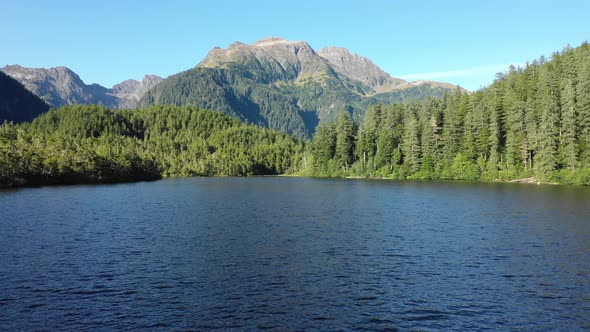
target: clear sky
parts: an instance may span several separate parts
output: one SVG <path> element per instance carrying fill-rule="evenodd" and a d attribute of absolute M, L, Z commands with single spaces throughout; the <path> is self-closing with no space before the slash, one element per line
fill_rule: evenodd
<path fill-rule="evenodd" d="M 66 66 L 77 72 L 86 83 L 97 83 L 109 87 L 128 78 L 140 79 L 145 74 L 156 74 L 164 77 L 194 67 L 215 46 L 226 47 L 235 41 L 252 43 L 265 37 L 276 36 L 292 40 L 306 40 L 315 50 L 327 46 L 341 46 L 369 58 L 391 75 L 409 80 L 428 79 L 450 82 L 474 90 L 492 83 L 496 72 L 505 71 L 510 64 L 520 65 L 544 55 L 549 57 L 567 45 L 576 46 L 590 38 L 590 0 L 531 0 L 408 1 L 383 0 L 345 1 L 300 0 L 296 1 L 232 1 L 228 0 L 194 1 L 104 0 L 100 1 L 66 0 L 0 0 L 0 65 L 17 64 L 28 67 Z"/>

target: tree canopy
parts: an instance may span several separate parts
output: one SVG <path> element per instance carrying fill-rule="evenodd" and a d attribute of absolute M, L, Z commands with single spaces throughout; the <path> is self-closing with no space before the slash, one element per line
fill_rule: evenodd
<path fill-rule="evenodd" d="M 30 185 L 52 183 L 98 183 L 157 179 L 163 176 L 190 176 L 279 174 L 296 171 L 293 167 L 302 156 L 305 143 L 286 134 L 246 124 L 217 112 L 202 110 L 193 107 L 155 106 L 137 110 L 113 111 L 101 106 L 77 105 L 49 111 L 29 124 L 15 125 L 6 123 L 0 127 L 0 186 Z"/>
<path fill-rule="evenodd" d="M 307 174 L 318 176 L 372 176 L 405 179 L 506 180 L 534 177 L 541 181 L 590 185 L 590 46 L 585 43 L 576 49 L 568 48 L 553 55 L 550 62 L 542 58 L 521 68 L 511 67 L 507 73 L 501 74 L 491 86 L 471 94 L 459 90 L 446 94 L 443 98 L 389 105 L 377 105 L 369 108 L 363 120 L 353 134 L 354 140 L 351 148 L 341 148 L 339 154 L 327 153 L 334 150 L 334 135 L 327 135 L 329 127 L 318 128 L 313 141 L 314 166 L 306 169 Z M 343 169 L 342 160 L 352 161 L 352 167 Z"/>

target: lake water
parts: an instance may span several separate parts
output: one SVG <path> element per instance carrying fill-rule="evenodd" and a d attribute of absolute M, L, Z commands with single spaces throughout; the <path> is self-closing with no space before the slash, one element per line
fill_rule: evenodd
<path fill-rule="evenodd" d="M 435 183 L 349 180 L 266 178 L 196 178 L 113 185 L 50 187 L 0 191 L 0 330 L 259 330 L 366 330 L 375 331 L 436 330 L 590 330 L 590 188 L 504 184 Z"/>

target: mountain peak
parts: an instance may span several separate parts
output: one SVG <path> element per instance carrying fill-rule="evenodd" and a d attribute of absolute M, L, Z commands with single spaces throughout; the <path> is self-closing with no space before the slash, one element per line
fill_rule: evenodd
<path fill-rule="evenodd" d="M 359 81 L 369 86 L 377 92 L 389 91 L 399 85 L 406 82 L 398 78 L 394 78 L 389 75 L 367 58 L 351 52 L 346 48 L 331 46 L 319 50 L 318 54 L 329 62 L 332 67 L 340 74 L 354 80 Z"/>
<path fill-rule="evenodd" d="M 41 98 L 54 107 L 70 104 L 101 104 L 108 107 L 117 108 L 128 108 L 135 107 L 139 99 L 150 89 L 163 80 L 160 76 L 146 75 L 141 82 L 136 80 L 127 80 L 108 89 L 98 84 L 85 84 L 76 72 L 65 66 L 60 66 L 49 68 L 29 68 L 18 65 L 10 65 L 2 68 L 0 70 L 18 81 L 28 90 Z"/>
<path fill-rule="evenodd" d="M 147 89 L 151 89 L 151 87 L 155 86 L 155 85 L 163 80 L 163 78 L 157 75 L 145 75 L 142 80 L 141 84 L 148 86 L 151 86 Z"/>
<path fill-rule="evenodd" d="M 197 68 L 226 68 L 233 65 L 239 65 L 254 73 L 259 80 L 268 82 L 283 81 L 296 81 L 302 77 L 319 77 L 331 70 L 326 61 L 322 58 L 304 41 L 291 41 L 276 37 L 270 37 L 259 40 L 253 44 L 244 44 L 240 42 L 235 42 L 225 49 L 221 48 L 213 48 L 208 54 L 205 59 L 198 64 Z"/>
<path fill-rule="evenodd" d="M 237 41 L 233 43 L 227 48 L 214 47 L 203 60 L 196 67 L 210 67 L 208 68 L 222 67 L 226 64 L 231 63 L 243 63 L 254 58 L 259 60 L 266 61 L 271 60 L 281 62 L 286 59 L 295 56 L 299 57 L 298 53 L 302 50 L 306 53 L 315 55 L 315 51 L 304 41 L 292 41 L 277 37 L 269 37 L 258 40 L 253 44 L 247 44 Z"/>
<path fill-rule="evenodd" d="M 309 45 L 304 41 L 291 41 L 283 38 L 277 37 L 267 37 L 269 38 L 264 38 L 257 41 L 253 44 L 253 46 L 264 47 L 270 47 L 278 45 L 295 44 L 300 44 Z"/>
<path fill-rule="evenodd" d="M 274 44 L 281 43 L 285 43 L 289 42 L 285 39 L 280 37 L 266 37 L 268 38 L 263 38 L 255 42 L 254 45 L 261 46 L 261 45 Z"/>

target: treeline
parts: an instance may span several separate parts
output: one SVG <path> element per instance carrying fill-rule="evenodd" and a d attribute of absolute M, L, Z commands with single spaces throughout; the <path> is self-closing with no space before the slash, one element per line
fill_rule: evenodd
<path fill-rule="evenodd" d="M 532 177 L 547 182 L 590 185 L 590 46 L 585 43 L 576 49 L 568 48 L 553 55 L 550 61 L 542 58 L 521 68 L 511 67 L 508 73 L 500 74 L 491 86 L 471 94 L 457 91 L 442 98 L 387 106 L 374 106 L 368 109 L 361 124 L 357 126 L 344 111 L 335 123 L 322 123 L 317 129 L 313 139 L 313 160 L 304 171 L 307 175 L 332 177 L 347 176 L 372 176 L 405 179 L 505 180 Z"/>
<path fill-rule="evenodd" d="M 0 126 L 0 187 L 62 183 L 102 183 L 158 179 L 164 176 L 192 176 L 278 174 L 298 171 L 291 167 L 301 163 L 297 160 L 303 157 L 304 143 L 286 134 L 245 124 L 216 112 L 202 110 L 192 107 L 154 106 L 144 109 L 120 111 L 112 111 L 100 106 L 78 105 L 52 110 L 36 119 L 32 123 L 16 125 L 6 123 Z"/>
<path fill-rule="evenodd" d="M 155 179 L 165 176 L 259 175 L 292 173 L 310 176 L 331 177 L 357 176 L 400 179 L 505 180 L 533 177 L 545 182 L 590 185 L 590 46 L 585 43 L 579 47 L 553 54 L 550 61 L 542 58 L 521 68 L 512 67 L 489 87 L 471 94 L 458 90 L 438 99 L 369 107 L 360 121 L 352 121 L 350 109 L 340 114 L 335 122 L 323 122 L 317 127 L 311 144 L 277 131 L 246 124 L 225 115 L 188 106 L 151 106 L 145 109 L 113 111 L 100 106 L 70 106 L 48 112 L 29 123 L 14 125 L 6 123 L 0 127 L 0 187 L 54 183 L 99 183 Z"/>

